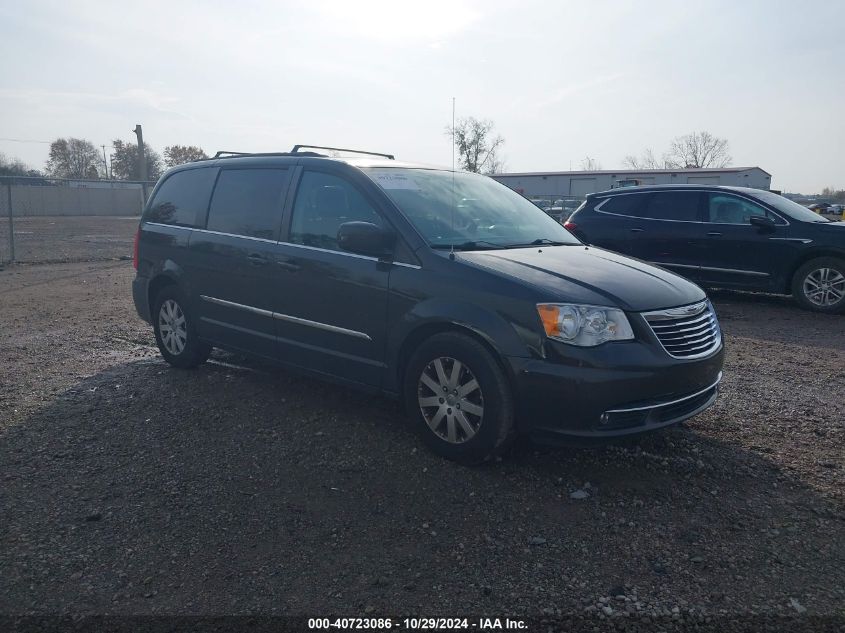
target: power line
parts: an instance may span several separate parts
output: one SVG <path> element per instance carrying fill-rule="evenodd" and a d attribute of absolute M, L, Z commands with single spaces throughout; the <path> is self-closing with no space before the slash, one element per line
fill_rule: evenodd
<path fill-rule="evenodd" d="M 27 143 L 47 144 L 51 144 L 55 141 L 47 141 L 28 139 L 22 139 L 8 138 L 0 137 L 0 141 L 12 142 Z M 109 147 L 114 147 L 114 143 L 107 143 L 106 146 Z"/>
<path fill-rule="evenodd" d="M 0 141 L 18 142 L 23 143 L 30 143 L 51 144 L 53 141 L 46 141 L 26 139 L 4 138 L 0 138 Z"/>

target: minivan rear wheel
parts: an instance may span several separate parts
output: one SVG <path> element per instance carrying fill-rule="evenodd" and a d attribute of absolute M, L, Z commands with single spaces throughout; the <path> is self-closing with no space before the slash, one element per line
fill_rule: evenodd
<path fill-rule="evenodd" d="M 164 359 L 171 365 L 178 368 L 193 368 L 206 361 L 210 354 L 212 347 L 197 337 L 194 319 L 187 306 L 187 301 L 182 291 L 174 284 L 161 289 L 154 300 L 152 314 L 155 338 L 159 349 Z"/>
<path fill-rule="evenodd" d="M 799 268 L 793 277 L 792 288 L 793 295 L 803 307 L 814 311 L 828 313 L 838 313 L 845 312 L 845 260 L 833 257 L 821 257 L 809 261 Z"/>
<path fill-rule="evenodd" d="M 477 464 L 503 452 L 514 437 L 514 406 L 511 388 L 506 376 L 496 359 L 485 346 L 469 336 L 450 332 L 435 335 L 423 342 L 412 355 L 406 368 L 403 390 L 406 410 L 415 429 L 429 448 L 442 457 L 466 464 Z"/>

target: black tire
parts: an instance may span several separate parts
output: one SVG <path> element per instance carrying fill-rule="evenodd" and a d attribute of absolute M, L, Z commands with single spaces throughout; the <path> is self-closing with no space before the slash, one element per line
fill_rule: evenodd
<path fill-rule="evenodd" d="M 414 352 L 407 365 L 404 378 L 403 395 L 405 410 L 415 430 L 431 450 L 442 457 L 464 464 L 478 464 L 504 452 L 514 440 L 514 401 L 511 387 L 503 370 L 488 349 L 472 337 L 458 333 L 441 333 L 433 336 L 422 343 Z M 424 370 L 430 378 L 436 374 L 434 364 L 438 358 L 447 378 L 451 378 L 455 365 L 452 361 L 460 362 L 458 382 L 465 381 L 462 387 L 469 388 L 474 377 L 479 387 L 465 394 L 447 394 L 453 399 L 448 402 L 421 381 Z M 440 402 L 424 409 L 420 402 L 420 398 L 437 398 Z M 443 408 L 443 416 L 434 430 L 430 425 Z M 482 413 L 479 417 L 469 411 L 470 406 L 476 411 L 481 407 Z M 472 435 L 464 432 L 467 422 L 474 431 Z M 446 437 L 454 431 L 453 442 Z M 463 423 L 459 422 L 457 416 L 461 416 Z M 459 411 L 462 403 L 465 411 Z"/>
<path fill-rule="evenodd" d="M 176 285 L 168 285 L 158 293 L 153 302 L 152 316 L 155 337 L 159 350 L 163 357 L 171 366 L 184 369 L 194 368 L 206 361 L 211 353 L 212 346 L 200 340 L 196 332 L 195 320 L 188 307 L 188 302 L 183 292 Z M 175 313 L 177 318 L 184 318 L 184 341 L 180 349 L 178 344 L 174 345 L 172 338 L 167 335 L 168 326 L 166 322 L 167 317 L 166 312 L 162 314 L 162 307 L 167 301 L 172 308 L 175 304 L 177 309 Z"/>
<path fill-rule="evenodd" d="M 799 268 L 793 276 L 792 285 L 792 295 L 803 308 L 818 312 L 832 314 L 845 313 L 845 259 L 834 257 L 820 257 L 807 262 Z M 838 282 L 833 286 L 835 290 L 844 294 L 834 303 L 825 306 L 814 302 L 805 289 L 814 287 L 809 280 L 810 276 L 825 269 L 833 272 L 828 274 L 830 279 L 835 278 Z M 841 275 L 841 279 L 835 275 Z"/>

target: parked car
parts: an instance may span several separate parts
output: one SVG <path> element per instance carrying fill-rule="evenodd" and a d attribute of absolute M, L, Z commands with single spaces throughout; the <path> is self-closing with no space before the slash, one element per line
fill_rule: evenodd
<path fill-rule="evenodd" d="M 448 458 L 472 464 L 501 452 L 518 432 L 546 442 L 607 438 L 639 433 L 671 425 L 701 412 L 716 400 L 724 349 L 716 314 L 702 289 L 673 273 L 582 243 L 523 197 L 488 177 L 403 163 L 386 156 L 335 158 L 296 148 L 290 153 L 219 156 L 170 169 L 158 182 L 143 213 L 135 243 L 133 295 L 138 314 L 152 325 L 162 357 L 175 368 L 193 368 L 207 360 L 213 346 L 265 358 L 301 372 L 401 399 L 413 425 L 433 451 Z"/>
<path fill-rule="evenodd" d="M 733 288 L 791 294 L 806 308 L 822 312 L 845 312 L 845 224 L 828 220 L 787 198 L 768 191 L 737 187 L 685 185 L 656 185 L 590 194 L 585 205 L 574 214 L 565 226 L 585 242 L 638 258 L 675 271 L 704 286 Z"/>
<path fill-rule="evenodd" d="M 552 205 L 551 201 L 544 199 L 531 199 L 530 201 L 536 206 L 541 209 L 548 212 Z"/>
<path fill-rule="evenodd" d="M 821 213 L 829 218 L 839 220 L 845 219 L 845 205 L 839 204 L 831 204 L 826 210 Z"/>
<path fill-rule="evenodd" d="M 824 213 L 831 206 L 830 203 L 822 202 L 824 203 L 816 203 L 810 204 L 807 208 L 817 213 Z"/>
<path fill-rule="evenodd" d="M 581 202 L 580 200 L 557 199 L 547 211 L 555 220 L 561 223 L 565 223 L 576 209 L 580 206 Z"/>

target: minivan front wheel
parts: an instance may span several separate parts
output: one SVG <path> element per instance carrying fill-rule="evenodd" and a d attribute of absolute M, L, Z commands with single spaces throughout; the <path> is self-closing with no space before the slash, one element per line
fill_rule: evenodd
<path fill-rule="evenodd" d="M 154 332 L 158 347 L 164 359 L 171 365 L 178 368 L 193 368 L 206 361 L 211 351 L 211 346 L 199 340 L 196 333 L 194 319 L 187 307 L 187 302 L 183 293 L 177 286 L 170 285 L 162 289 L 155 298 L 152 311 Z"/>
<path fill-rule="evenodd" d="M 469 464 L 480 463 L 504 451 L 514 434 L 514 405 L 510 385 L 501 367 L 485 346 L 469 336 L 451 332 L 436 335 L 423 342 L 411 357 L 405 372 L 404 391 L 406 410 L 416 431 L 434 452 L 448 459 Z"/>
<path fill-rule="evenodd" d="M 794 275 L 792 286 L 793 296 L 805 307 L 814 311 L 830 313 L 836 313 L 845 312 L 845 260 L 833 257 L 820 257 L 805 263 Z"/>

